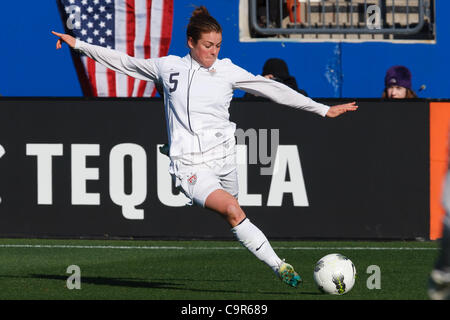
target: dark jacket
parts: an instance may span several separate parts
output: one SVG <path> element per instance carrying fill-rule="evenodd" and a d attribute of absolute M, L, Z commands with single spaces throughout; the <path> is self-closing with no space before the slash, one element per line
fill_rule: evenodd
<path fill-rule="evenodd" d="M 263 67 L 262 77 L 271 74 L 275 77 L 271 80 L 274 80 L 280 82 L 297 91 L 307 97 L 306 91 L 298 88 L 297 82 L 295 78 L 289 74 L 288 67 L 285 61 L 281 59 L 275 58 L 271 58 L 266 61 Z M 249 93 L 245 93 L 244 98 L 253 97 L 255 96 Z"/>

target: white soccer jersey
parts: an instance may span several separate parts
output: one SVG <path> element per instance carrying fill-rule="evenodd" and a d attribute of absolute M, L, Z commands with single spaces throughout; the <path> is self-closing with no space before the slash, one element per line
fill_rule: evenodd
<path fill-rule="evenodd" d="M 89 57 L 111 69 L 141 80 L 152 81 L 163 85 L 164 91 L 164 100 L 171 159 L 177 158 L 194 153 L 202 153 L 234 137 L 236 125 L 229 120 L 229 108 L 234 89 L 240 89 L 258 96 L 262 96 L 270 99 L 277 103 L 312 112 L 325 116 L 329 108 L 328 106 L 318 103 L 283 84 L 260 76 L 256 76 L 237 66 L 228 59 L 217 59 L 210 68 L 204 68 L 188 54 L 184 57 L 172 56 L 149 59 L 138 59 L 123 53 L 77 40 L 75 48 Z"/>

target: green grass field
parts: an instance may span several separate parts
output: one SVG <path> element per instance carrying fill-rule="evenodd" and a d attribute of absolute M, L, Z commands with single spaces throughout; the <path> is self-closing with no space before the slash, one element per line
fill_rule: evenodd
<path fill-rule="evenodd" d="M 280 282 L 271 270 L 236 242 L 230 241 L 132 241 L 9 239 L 0 239 L 0 300 L 82 299 L 159 300 L 311 300 L 322 299 L 345 300 L 402 300 L 407 299 L 428 300 L 426 291 L 428 277 L 438 252 L 438 244 L 434 242 L 365 242 L 271 241 L 278 255 L 294 266 L 305 281 L 300 288 L 291 288 Z M 333 296 L 320 293 L 313 282 L 313 271 L 316 261 L 326 254 L 337 252 L 350 258 L 354 263 L 358 272 L 355 286 L 350 292 L 342 296 Z M 78 265 L 81 271 L 81 289 L 67 289 L 67 279 L 72 275 L 66 272 L 70 265 Z M 379 266 L 381 273 L 381 289 L 368 289 L 367 282 L 371 274 L 367 273 L 367 268 L 372 265 Z"/>

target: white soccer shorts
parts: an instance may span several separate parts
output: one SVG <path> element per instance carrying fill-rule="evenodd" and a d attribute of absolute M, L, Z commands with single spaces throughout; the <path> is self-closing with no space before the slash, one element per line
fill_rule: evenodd
<path fill-rule="evenodd" d="M 183 158 L 174 160 L 172 162 L 170 171 L 175 182 L 175 186 L 187 196 L 191 201 L 190 205 L 195 204 L 204 208 L 207 197 L 214 191 L 220 189 L 226 191 L 236 198 L 238 197 L 238 179 L 236 165 L 236 151 L 234 139 L 210 150 L 200 155 L 195 156 L 195 162 L 193 163 L 192 158 L 188 160 Z"/>

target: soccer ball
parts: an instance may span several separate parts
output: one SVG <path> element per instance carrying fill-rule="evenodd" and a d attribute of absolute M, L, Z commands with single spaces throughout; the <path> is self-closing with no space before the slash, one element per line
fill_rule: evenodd
<path fill-rule="evenodd" d="M 316 264 L 314 271 L 314 280 L 320 291 L 330 294 L 341 295 L 350 291 L 354 287 L 356 276 L 356 269 L 351 260 L 341 254 L 333 253 L 334 254 L 329 254 L 321 258 Z"/>

